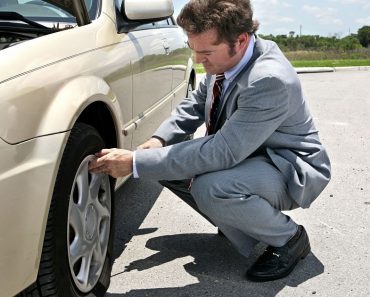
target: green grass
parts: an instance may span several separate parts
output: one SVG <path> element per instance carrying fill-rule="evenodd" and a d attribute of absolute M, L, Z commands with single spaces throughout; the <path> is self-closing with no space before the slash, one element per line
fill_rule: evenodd
<path fill-rule="evenodd" d="M 363 48 L 358 50 L 350 50 L 346 51 L 342 50 L 321 50 L 323 51 L 315 50 L 306 50 L 288 51 L 284 52 L 289 61 L 305 61 L 328 60 L 363 60 L 370 59 L 370 48 L 368 49 Z"/>
<path fill-rule="evenodd" d="M 204 73 L 205 71 L 202 64 L 195 64 L 195 67 L 196 73 Z"/>
<path fill-rule="evenodd" d="M 370 59 L 339 59 L 331 60 L 307 60 L 291 61 L 292 65 L 295 67 L 340 67 L 361 66 L 370 66 Z M 205 72 L 203 66 L 200 64 L 196 64 L 195 69 L 197 73 L 203 73 Z"/>
<path fill-rule="evenodd" d="M 370 59 L 342 59 L 340 60 L 307 60 L 291 61 L 292 65 L 295 67 L 338 67 L 359 66 L 370 66 Z"/>

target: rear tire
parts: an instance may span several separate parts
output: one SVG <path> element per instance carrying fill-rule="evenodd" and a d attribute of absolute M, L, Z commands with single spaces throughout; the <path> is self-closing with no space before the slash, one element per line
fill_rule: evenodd
<path fill-rule="evenodd" d="M 194 84 L 194 80 L 195 79 L 191 78 L 190 79 L 187 86 L 187 90 L 186 97 L 188 98 L 190 97 L 192 92 L 195 88 Z"/>
<path fill-rule="evenodd" d="M 88 173 L 88 163 L 93 154 L 105 147 L 103 139 L 93 127 L 82 123 L 77 123 L 71 132 L 62 158 L 55 185 L 49 212 L 38 276 L 36 282 L 19 295 L 36 297 L 55 296 L 61 297 L 104 296 L 110 282 L 110 276 L 112 265 L 113 213 L 114 207 L 113 200 L 113 180 L 106 175 Z"/>

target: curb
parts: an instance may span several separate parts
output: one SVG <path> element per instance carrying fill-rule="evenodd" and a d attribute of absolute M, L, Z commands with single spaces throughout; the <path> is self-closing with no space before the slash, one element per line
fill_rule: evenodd
<path fill-rule="evenodd" d="M 347 67 L 296 67 L 295 69 L 298 74 L 311 73 L 317 73 L 332 72 L 351 71 L 370 71 L 370 66 L 351 66 Z M 198 76 L 205 75 L 205 73 L 197 73 Z"/>
<path fill-rule="evenodd" d="M 335 71 L 333 67 L 298 67 L 300 68 L 295 68 L 295 69 L 298 74 L 307 73 L 318 73 L 329 72 L 333 72 Z"/>
<path fill-rule="evenodd" d="M 337 71 L 370 71 L 370 66 L 352 66 L 348 67 L 334 67 L 334 70 Z"/>
<path fill-rule="evenodd" d="M 370 66 L 350 66 L 348 67 L 301 67 L 295 68 L 295 69 L 298 74 L 305 73 L 316 73 L 331 72 L 350 71 L 370 71 Z"/>

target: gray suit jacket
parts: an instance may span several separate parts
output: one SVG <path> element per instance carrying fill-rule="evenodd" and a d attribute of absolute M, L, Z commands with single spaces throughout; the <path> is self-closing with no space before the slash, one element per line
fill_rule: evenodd
<path fill-rule="evenodd" d="M 167 146 L 163 148 L 136 151 L 136 167 L 140 177 L 161 180 L 179 180 L 210 172 L 231 168 L 252 155 L 267 154 L 286 179 L 290 195 L 302 208 L 308 207 L 326 186 L 330 179 L 330 162 L 326 151 L 322 145 L 303 95 L 298 77 L 294 69 L 275 43 L 257 38 L 253 55 L 250 61 L 228 87 L 224 95 L 216 126 L 216 134 L 183 142 L 184 137 L 195 132 L 197 128 L 207 120 L 215 77 L 207 74 L 190 98 L 184 99 L 169 118 L 158 129 L 155 134 L 166 141 Z"/>

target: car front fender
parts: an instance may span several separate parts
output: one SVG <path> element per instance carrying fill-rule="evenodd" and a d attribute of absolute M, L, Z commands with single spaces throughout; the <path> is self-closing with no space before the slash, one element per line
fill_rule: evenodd
<path fill-rule="evenodd" d="M 114 121 L 117 127 L 122 128 L 123 124 L 119 103 L 114 93 L 108 84 L 103 79 L 90 75 L 72 78 L 67 81 L 45 87 L 25 89 L 20 93 L 15 96 L 9 91 L 9 96 L 5 97 L 6 101 L 1 103 L 4 108 L 0 109 L 0 137 L 8 143 L 13 144 L 28 140 L 34 138 L 63 132 L 71 129 L 79 116 L 87 106 L 97 101 L 101 101 L 107 106 L 111 113 Z M 15 88 L 16 80 L 6 83 L 11 85 Z M 12 86 L 8 86 L 8 90 L 12 90 Z"/>

